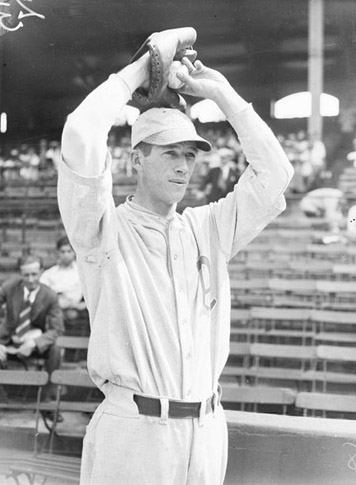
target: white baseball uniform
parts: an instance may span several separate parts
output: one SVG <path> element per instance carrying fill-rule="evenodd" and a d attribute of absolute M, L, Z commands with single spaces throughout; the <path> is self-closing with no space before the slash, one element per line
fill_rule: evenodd
<path fill-rule="evenodd" d="M 60 210 L 67 233 L 76 252 L 83 290 L 90 317 L 91 333 L 88 354 L 88 368 L 91 376 L 106 396 L 89 425 L 84 442 L 81 485 L 148 484 L 157 485 L 208 484 L 215 485 L 223 483 L 227 456 L 227 428 L 221 404 L 211 413 L 205 414 L 203 404 L 199 419 L 167 419 L 167 399 L 197 402 L 203 402 L 218 390 L 218 380 L 229 354 L 230 308 L 230 289 L 227 265 L 229 260 L 286 207 L 283 192 L 290 180 L 292 170 L 285 154 L 269 129 L 249 105 L 238 106 L 229 121 L 236 130 L 250 164 L 232 193 L 225 198 L 208 206 L 186 209 L 182 215 L 176 213 L 170 218 L 165 218 L 137 205 L 131 197 L 116 209 L 113 201 L 110 156 L 105 153 L 107 134 L 118 112 L 129 101 L 130 91 L 116 74 L 91 93 L 69 118 L 63 136 L 62 147 L 64 159 L 60 166 L 58 191 Z M 161 398 L 162 410 L 161 417 L 141 416 L 133 399 L 133 393 Z M 71 133 L 82 133 L 92 145 L 83 150 L 83 160 L 75 160 L 71 152 Z M 285 177 L 274 177 L 275 166 L 284 167 Z"/>

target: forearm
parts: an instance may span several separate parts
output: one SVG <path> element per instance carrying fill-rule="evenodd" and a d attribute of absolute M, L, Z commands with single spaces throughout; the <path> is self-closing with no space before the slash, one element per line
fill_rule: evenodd
<path fill-rule="evenodd" d="M 62 319 L 62 313 L 60 309 L 61 315 L 54 320 L 49 319 L 48 323 L 48 327 L 44 333 L 39 337 L 35 341 L 37 349 L 41 353 L 45 352 L 52 344 L 54 344 L 58 336 L 63 335 L 64 331 L 64 327 Z"/>
<path fill-rule="evenodd" d="M 259 177 L 261 182 L 265 188 L 267 188 L 273 201 L 283 193 L 290 181 L 293 175 L 293 168 L 278 141 L 270 129 L 267 125 L 244 99 L 236 93 L 232 87 L 229 85 L 219 91 L 215 100 L 226 116 L 231 125 L 237 133 L 248 162 Z"/>
<path fill-rule="evenodd" d="M 62 138 L 62 151 L 63 159 L 71 169 L 81 175 L 90 177 L 100 175 L 104 169 L 107 151 L 107 139 L 108 133 L 113 125 L 118 114 L 130 99 L 134 91 L 145 82 L 147 75 L 146 65 L 147 61 L 144 56 L 138 61 L 126 67 L 117 74 L 113 74 L 103 83 L 90 93 L 73 113 L 69 115 L 64 127 Z"/>
<path fill-rule="evenodd" d="M 62 334 L 63 333 L 57 334 L 59 333 L 54 330 L 48 330 L 35 340 L 36 347 L 39 353 L 43 353 L 47 351 L 49 347 L 55 343 L 58 336 Z"/>
<path fill-rule="evenodd" d="M 9 332 L 7 331 L 0 331 L 0 345 L 8 345 L 11 341 L 11 337 Z"/>

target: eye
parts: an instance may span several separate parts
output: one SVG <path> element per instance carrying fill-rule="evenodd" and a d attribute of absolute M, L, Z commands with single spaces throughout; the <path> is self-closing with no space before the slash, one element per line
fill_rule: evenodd
<path fill-rule="evenodd" d="M 196 153 L 194 152 L 190 152 L 186 153 L 186 158 L 190 160 L 195 160 L 196 156 Z"/>

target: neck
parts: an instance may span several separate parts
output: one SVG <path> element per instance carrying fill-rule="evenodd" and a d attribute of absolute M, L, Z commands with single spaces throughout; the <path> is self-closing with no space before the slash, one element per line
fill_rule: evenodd
<path fill-rule="evenodd" d="M 72 264 L 72 262 L 66 263 L 63 262 L 59 262 L 58 265 L 59 266 L 63 268 L 67 268 L 71 266 Z"/>
<path fill-rule="evenodd" d="M 144 192 L 137 187 L 134 197 L 133 201 L 137 204 L 154 213 L 160 216 L 167 218 L 173 215 L 176 209 L 176 204 L 168 204 L 158 199 L 153 198 L 148 193 Z"/>

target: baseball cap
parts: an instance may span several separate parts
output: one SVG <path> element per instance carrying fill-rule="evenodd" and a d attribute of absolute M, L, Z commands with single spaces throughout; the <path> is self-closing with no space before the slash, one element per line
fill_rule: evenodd
<path fill-rule="evenodd" d="M 161 145 L 168 145 L 181 142 L 194 141 L 199 149 L 206 151 L 210 151 L 212 147 L 208 141 L 198 135 L 194 125 L 190 119 L 183 113 L 177 109 L 167 108 L 151 108 L 140 115 L 132 127 L 131 137 L 132 147 L 135 148 L 137 144 L 143 141 L 150 144 Z"/>

